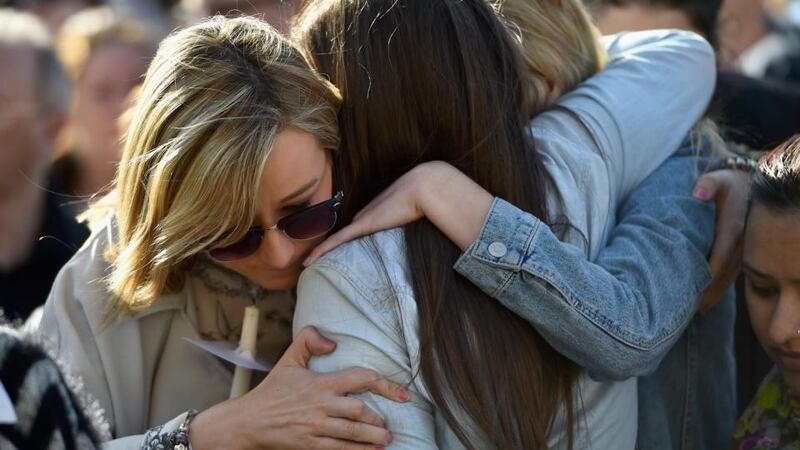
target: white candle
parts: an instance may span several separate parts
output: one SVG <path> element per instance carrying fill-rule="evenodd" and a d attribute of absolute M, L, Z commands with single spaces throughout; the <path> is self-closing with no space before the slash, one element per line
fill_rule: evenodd
<path fill-rule="evenodd" d="M 258 326 L 260 313 L 256 306 L 249 306 L 245 308 L 241 335 L 239 345 L 239 352 L 248 352 L 251 357 L 255 358 Z M 239 397 L 249 391 L 251 382 L 252 370 L 236 365 L 230 395 L 231 399 Z"/>

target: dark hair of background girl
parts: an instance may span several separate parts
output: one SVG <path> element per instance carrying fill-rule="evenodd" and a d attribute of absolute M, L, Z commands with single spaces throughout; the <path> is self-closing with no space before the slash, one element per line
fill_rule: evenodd
<path fill-rule="evenodd" d="M 423 162 L 440 160 L 450 163 L 492 193 L 547 221 L 547 188 L 550 184 L 527 127 L 533 112 L 526 108 L 524 81 L 527 74 L 517 45 L 486 0 L 330 0 L 311 3 L 299 20 L 295 32 L 313 65 L 340 89 L 344 100 L 339 116 L 342 150 L 337 164 L 338 178 L 347 196 L 342 221 L 347 224 L 358 210 L 412 167 Z M 571 449 L 574 429 L 577 368 L 552 348 L 530 325 L 452 270 L 461 251 L 429 222 L 424 220 L 405 226 L 406 255 L 418 308 L 421 346 L 421 372 L 438 408 L 464 445 L 476 449 L 483 437 L 501 449 L 546 449 L 547 437 L 560 411 L 564 412 Z M 473 426 L 484 436 L 474 435 Z"/>
<path fill-rule="evenodd" d="M 774 211 L 785 212 L 800 212 L 800 135 L 795 135 L 762 158 L 759 163 L 758 168 L 753 178 L 751 197 L 751 202 L 764 206 Z"/>

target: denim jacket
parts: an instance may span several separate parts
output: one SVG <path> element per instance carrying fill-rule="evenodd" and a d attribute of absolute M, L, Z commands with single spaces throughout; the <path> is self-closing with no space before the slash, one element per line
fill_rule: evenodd
<path fill-rule="evenodd" d="M 621 207 L 607 247 L 600 251 L 594 264 L 586 263 L 583 251 L 565 247 L 541 221 L 501 200 L 497 199 L 478 239 L 456 264 L 457 271 L 532 324 L 555 348 L 599 377 L 622 378 L 645 374 L 639 381 L 639 429 L 636 446 L 644 450 L 725 448 L 735 420 L 736 408 L 732 329 L 736 314 L 731 291 L 706 316 L 694 316 L 700 293 L 710 279 L 705 257 L 713 238 L 713 206 L 701 204 L 690 197 L 697 171 L 697 160 L 684 148 L 639 186 Z M 500 257 L 500 242 L 507 252 Z"/>
<path fill-rule="evenodd" d="M 585 253 L 576 247 L 565 246 L 548 226 L 535 217 L 500 199 L 496 200 L 478 238 L 454 265 L 456 270 L 505 306 L 530 322 L 559 351 L 600 379 L 624 379 L 653 372 L 663 357 L 675 342 L 696 310 L 700 294 L 711 279 L 706 257 L 713 241 L 714 223 L 714 207 L 692 199 L 691 191 L 697 174 L 697 160 L 689 156 L 671 158 L 628 198 L 618 211 L 619 222 L 612 232 L 607 247 L 600 251 L 593 263 L 587 263 Z"/>

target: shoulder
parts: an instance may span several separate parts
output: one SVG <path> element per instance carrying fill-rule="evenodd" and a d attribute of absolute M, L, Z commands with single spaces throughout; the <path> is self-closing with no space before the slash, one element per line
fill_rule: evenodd
<path fill-rule="evenodd" d="M 366 297 L 388 297 L 397 291 L 406 292 L 410 290 L 409 275 L 406 260 L 404 233 L 401 227 L 381 232 L 344 244 L 323 257 L 310 268 L 312 272 L 320 272 L 337 281 L 337 285 L 348 284 Z"/>
<path fill-rule="evenodd" d="M 107 316 L 113 295 L 109 287 L 108 280 L 112 273 L 113 268 L 107 257 L 108 252 L 116 237 L 116 226 L 114 216 L 110 215 L 95 225 L 91 234 L 82 246 L 62 268 L 55 280 L 44 308 L 42 321 L 68 322 L 72 324 L 85 323 L 93 334 L 99 334 L 109 326 Z M 122 316 L 116 322 L 134 320 L 167 307 L 174 308 L 177 301 L 157 302 L 157 307 L 148 309 L 134 316 Z"/>
<path fill-rule="evenodd" d="M 381 341 L 388 339 L 382 347 L 410 348 L 416 347 L 414 330 L 417 319 L 417 310 L 406 262 L 403 229 L 394 229 L 375 234 L 343 245 L 324 256 L 303 272 L 298 283 L 297 302 L 293 327 L 296 334 L 302 328 L 310 325 L 328 331 L 348 329 L 348 333 L 370 330 L 371 339 Z"/>
<path fill-rule="evenodd" d="M 106 260 L 105 255 L 113 239 L 113 224 L 110 218 L 107 222 L 97 227 L 82 246 L 64 266 L 57 277 L 50 295 L 50 300 L 57 301 L 65 301 L 72 300 L 83 303 L 91 299 L 107 295 L 106 280 L 111 268 L 110 263 Z"/>

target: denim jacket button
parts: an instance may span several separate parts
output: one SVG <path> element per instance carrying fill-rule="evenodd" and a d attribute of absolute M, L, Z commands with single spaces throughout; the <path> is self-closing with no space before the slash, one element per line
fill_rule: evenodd
<path fill-rule="evenodd" d="M 500 242 L 492 242 L 488 247 L 488 251 L 490 255 L 497 258 L 501 258 L 507 254 L 507 246 Z"/>

